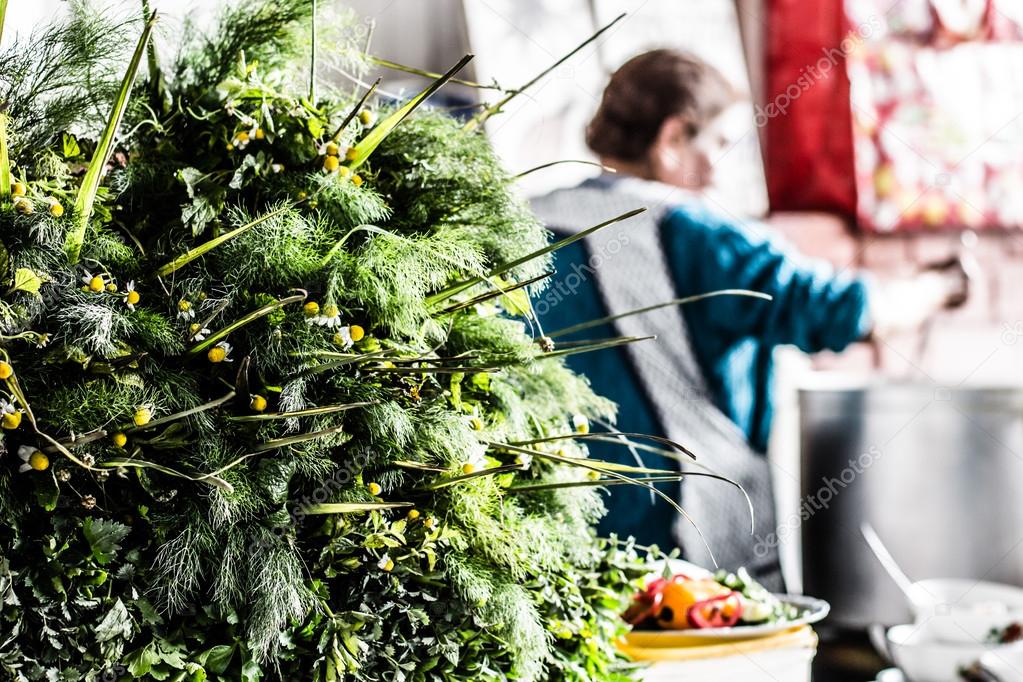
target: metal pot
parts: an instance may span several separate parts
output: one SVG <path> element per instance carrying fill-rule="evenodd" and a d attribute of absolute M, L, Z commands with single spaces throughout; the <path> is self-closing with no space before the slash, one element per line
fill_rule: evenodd
<path fill-rule="evenodd" d="M 805 591 L 832 603 L 832 624 L 861 630 L 874 623 L 897 624 L 912 620 L 905 599 L 879 565 L 858 531 L 862 521 L 871 523 L 908 575 L 915 580 L 927 578 L 965 578 L 1023 585 L 1023 388 L 940 387 L 918 383 L 833 383 L 800 390 L 802 584 Z"/>

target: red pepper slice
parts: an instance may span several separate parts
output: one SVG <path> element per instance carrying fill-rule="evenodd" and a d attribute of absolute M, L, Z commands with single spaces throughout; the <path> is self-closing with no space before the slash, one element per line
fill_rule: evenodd
<path fill-rule="evenodd" d="M 696 629 L 720 628 L 731 627 L 737 624 L 741 618 L 743 611 L 743 604 L 737 592 L 711 598 L 697 603 L 690 607 L 687 613 L 687 619 L 690 625 Z"/>
<path fill-rule="evenodd" d="M 676 574 L 669 578 L 659 578 L 651 582 L 644 591 L 636 595 L 633 603 L 623 616 L 627 623 L 634 626 L 639 624 L 656 614 L 664 598 L 663 591 L 668 584 L 687 581 L 692 579 L 684 574 Z"/>

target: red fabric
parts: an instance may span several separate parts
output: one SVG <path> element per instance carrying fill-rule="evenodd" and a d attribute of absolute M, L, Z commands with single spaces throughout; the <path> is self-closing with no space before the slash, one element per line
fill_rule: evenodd
<path fill-rule="evenodd" d="M 768 189 L 772 210 L 829 210 L 850 216 L 855 214 L 857 202 L 854 172 L 852 125 L 848 80 L 844 56 L 839 47 L 847 30 L 842 0 L 768 0 L 768 13 L 766 81 L 766 104 L 757 111 L 757 123 L 766 125 L 766 158 Z"/>

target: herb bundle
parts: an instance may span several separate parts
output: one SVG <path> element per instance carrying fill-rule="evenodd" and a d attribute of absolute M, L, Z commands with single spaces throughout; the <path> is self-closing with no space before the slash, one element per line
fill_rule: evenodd
<path fill-rule="evenodd" d="M 83 6 L 0 56 L 0 376 L 0 677 L 18 680 L 616 680 L 630 676 L 613 645 L 622 628 L 619 614 L 641 570 L 630 544 L 596 539 L 592 527 L 603 511 L 597 486 L 672 474 L 588 460 L 584 442 L 589 420 L 613 418 L 614 406 L 597 396 L 533 328 L 529 300 L 550 267 L 549 235 L 511 191 L 512 181 L 476 127 L 417 107 L 455 71 L 404 104 L 384 103 L 360 91 L 309 85 L 310 25 L 320 23 L 318 60 L 356 71 L 366 62 L 350 15 L 314 16 L 314 4 L 297 0 L 248 0 L 226 11 L 210 36 L 192 31 L 175 58 L 164 63 L 150 40 L 154 20 L 114 24 Z"/>

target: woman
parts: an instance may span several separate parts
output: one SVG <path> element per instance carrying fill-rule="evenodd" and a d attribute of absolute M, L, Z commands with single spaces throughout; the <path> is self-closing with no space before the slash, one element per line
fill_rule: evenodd
<path fill-rule="evenodd" d="M 590 377 L 596 389 L 619 404 L 618 430 L 665 435 L 691 447 L 706 465 L 743 484 L 754 499 L 758 536 L 768 536 L 774 525 L 766 451 L 771 422 L 772 351 L 777 345 L 792 344 L 807 352 L 837 351 L 872 334 L 918 324 L 943 307 L 960 303 L 966 295 L 963 271 L 948 267 L 882 287 L 855 273 L 836 273 L 827 265 L 804 258 L 776 240 L 764 225 L 739 221 L 708 208 L 697 197 L 711 182 L 712 160 L 726 150 L 721 115 L 738 97 L 720 73 L 699 59 L 677 51 L 657 50 L 633 58 L 613 75 L 587 132 L 587 143 L 605 165 L 617 171 L 534 200 L 535 212 L 562 236 L 573 233 L 645 205 L 647 212 L 598 232 L 558 252 L 558 280 L 536 304 L 540 323 L 557 341 L 657 334 L 658 338 L 607 351 L 572 356 L 573 366 Z M 747 564 L 767 582 L 779 585 L 776 551 L 740 532 L 749 523 L 743 498 L 713 480 L 688 479 L 682 501 L 724 567 Z M 708 564 L 713 560 L 692 524 L 675 522 L 677 515 L 666 503 L 651 504 L 643 489 L 615 489 L 604 529 L 667 548 L 680 543 L 689 559 Z M 771 295 L 772 301 L 743 297 L 717 297 L 680 307 L 663 308 L 572 335 L 559 336 L 556 330 L 660 302 L 724 289 L 747 289 Z M 622 462 L 632 462 L 637 452 L 602 445 L 591 448 L 595 456 Z"/>

